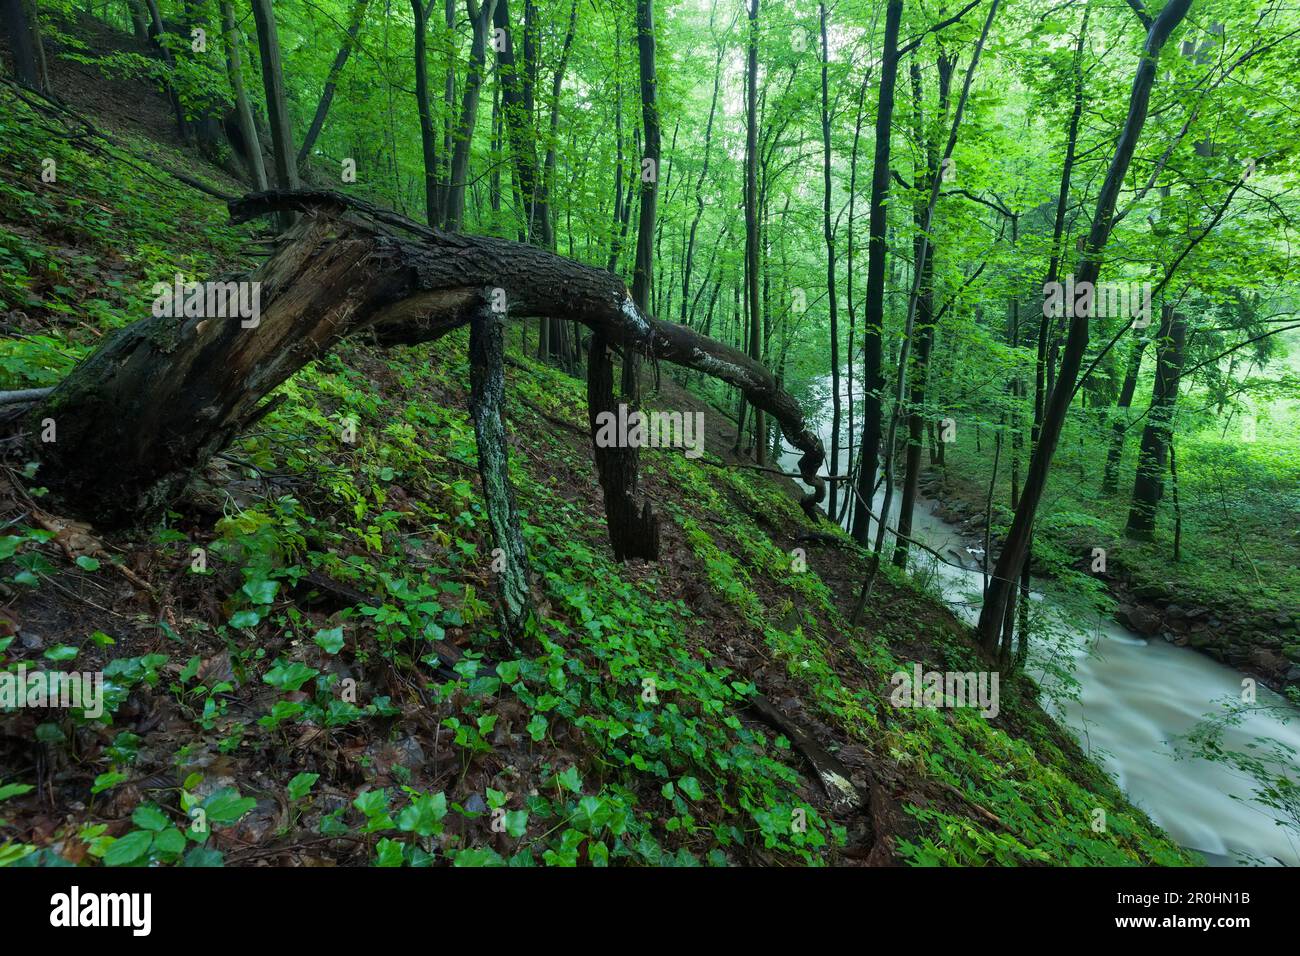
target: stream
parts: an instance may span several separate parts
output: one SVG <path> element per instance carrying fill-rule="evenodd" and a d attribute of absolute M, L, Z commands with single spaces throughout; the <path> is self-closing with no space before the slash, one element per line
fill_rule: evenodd
<path fill-rule="evenodd" d="M 1300 841 L 1277 823 L 1275 812 L 1252 801 L 1252 782 L 1222 763 L 1176 757 L 1173 742 L 1206 716 L 1222 712 L 1224 698 L 1241 696 L 1242 674 L 1194 650 L 1139 636 L 1109 618 L 1085 623 L 1052 596 L 1051 581 L 1041 582 L 1032 595 L 1040 610 L 1059 617 L 1065 627 L 1065 641 L 1045 651 L 1032 641 L 1027 670 L 1045 687 L 1052 681 L 1044 675 L 1044 653 L 1058 654 L 1057 665 L 1072 670 L 1079 687 L 1073 700 L 1045 694 L 1043 704 L 1074 733 L 1082 748 L 1111 773 L 1125 793 L 1179 844 L 1200 853 L 1210 865 L 1300 865 Z M 983 583 L 981 546 L 935 514 L 938 502 L 918 497 L 911 536 L 962 567 L 940 563 L 920 549 L 912 548 L 911 563 L 933 576 L 932 584 L 958 618 L 973 624 L 978 617 Z M 1240 750 L 1256 738 L 1270 738 L 1300 750 L 1300 712 L 1261 684 L 1257 688 L 1258 703 L 1279 703 L 1293 718 L 1288 724 L 1269 714 L 1254 714 L 1224 734 L 1223 741 L 1231 750 Z M 799 454 L 784 444 L 780 464 L 786 471 L 796 471 Z M 817 427 L 825 447 L 830 448 L 829 410 Z M 895 490 L 888 526 L 895 526 L 900 492 Z M 871 509 L 879 515 L 884 495 L 881 487 Z M 893 541 L 886 537 L 886 555 Z"/>

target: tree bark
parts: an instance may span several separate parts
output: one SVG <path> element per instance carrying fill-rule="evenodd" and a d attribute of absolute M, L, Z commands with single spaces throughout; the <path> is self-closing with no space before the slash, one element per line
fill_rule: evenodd
<path fill-rule="evenodd" d="M 821 125 L 823 156 L 823 229 L 827 261 L 826 267 L 829 322 L 830 356 L 832 387 L 832 419 L 829 474 L 839 476 L 839 454 L 842 407 L 840 388 L 840 369 L 835 237 L 831 214 L 832 180 L 831 123 L 829 88 L 829 48 L 826 4 L 824 0 L 819 5 L 819 17 L 822 53 L 821 66 Z M 829 512 L 833 517 L 837 512 L 837 499 L 838 483 L 832 482 L 829 494 Z"/>
<path fill-rule="evenodd" d="M 538 168 L 536 145 L 537 137 L 533 122 L 534 104 L 530 76 L 534 68 L 530 60 L 532 47 L 527 20 L 525 24 L 524 58 L 522 64 L 516 60 L 510 22 L 509 0 L 497 0 L 493 21 L 495 27 L 505 31 L 503 49 L 497 52 L 498 71 L 502 90 L 502 112 L 513 159 L 516 178 L 522 196 L 528 237 L 546 248 L 553 248 L 552 223 Z"/>
<path fill-rule="evenodd" d="M 163 34 L 166 32 L 157 0 L 143 0 L 149 15 L 149 35 L 162 60 L 170 72 L 175 73 L 175 61 L 171 52 L 162 41 Z M 188 139 L 188 128 L 183 107 L 175 88 L 169 80 L 164 85 L 173 109 L 177 124 L 178 133 L 182 140 Z"/>
<path fill-rule="evenodd" d="M 449 53 L 456 46 L 456 9 L 458 0 L 444 0 L 444 21 L 448 53 L 444 77 L 442 135 L 443 139 L 438 178 L 440 221 L 438 225 L 443 225 L 445 221 L 450 181 L 450 165 L 453 154 L 455 129 L 457 120 L 455 99 L 456 85 L 455 58 Z"/>
<path fill-rule="evenodd" d="M 694 263 L 694 254 L 698 229 L 705 209 L 703 190 L 709 169 L 713 130 L 719 96 L 722 71 L 722 62 L 725 50 L 724 44 L 719 43 L 715 61 L 714 81 L 709 113 L 704 134 L 702 168 L 695 185 L 696 210 L 691 223 L 683 260 L 682 287 L 682 300 L 680 304 L 679 321 L 685 325 L 688 320 L 688 299 Z M 717 0 L 714 1 L 710 16 L 711 32 L 716 12 Z"/>
<path fill-rule="evenodd" d="M 39 89 L 43 92 L 48 92 L 52 89 L 49 76 L 47 59 L 44 45 L 39 0 L 24 0 L 27 12 L 27 17 L 31 32 L 36 63 L 36 70 L 39 83 Z"/>
<path fill-rule="evenodd" d="M 219 112 L 207 97 L 202 97 L 192 105 L 186 118 L 186 124 L 201 154 L 210 162 L 217 164 L 221 162 L 227 141 L 223 126 L 223 111 Z M 209 6 L 196 0 L 183 0 L 181 7 L 181 19 L 178 34 L 184 44 L 181 49 L 182 56 L 186 57 L 190 69 L 201 75 L 211 73 L 210 58 L 193 50 L 190 43 L 195 29 L 202 29 L 205 36 L 215 33 L 206 19 L 209 15 Z M 215 77 L 209 77 L 210 81 L 215 82 Z"/>
<path fill-rule="evenodd" d="M 62 507 L 105 528 L 149 521 L 177 498 L 194 472 L 261 413 L 260 400 L 303 366 L 320 357 L 344 337 L 364 331 L 386 346 L 432 341 L 471 321 L 489 291 L 503 288 L 512 316 L 560 316 L 580 321 L 622 350 L 638 349 L 661 360 L 699 370 L 741 389 L 752 403 L 774 415 L 792 446 L 801 450 L 800 473 L 812 489 L 800 504 L 811 518 L 826 489 L 817 472 L 825 457 L 821 443 L 805 422 L 798 402 L 778 386 L 773 374 L 738 351 L 678 325 L 654 320 L 637 308 L 624 284 L 605 270 L 581 265 L 543 249 L 503 239 L 449 234 L 423 227 L 390 212 L 333 192 L 260 193 L 231 203 L 236 221 L 282 211 L 307 213 L 250 279 L 261 283 L 260 321 L 248 328 L 230 318 L 151 316 L 113 334 L 59 384 L 35 413 L 35 421 L 55 419 L 58 441 L 39 446 L 43 478 Z"/>
<path fill-rule="evenodd" d="M 15 76 L 24 85 L 41 92 L 45 92 L 40 76 L 33 32 L 23 0 L 0 0 L 0 12 L 14 64 Z"/>
<path fill-rule="evenodd" d="M 858 95 L 853 139 L 850 158 L 849 198 L 846 252 L 846 293 L 848 318 L 847 381 L 848 405 L 847 425 L 848 443 L 846 460 L 851 483 L 854 468 L 854 439 L 855 431 L 854 408 L 854 368 L 856 341 L 856 311 L 854 302 L 856 198 L 858 159 L 865 99 L 870 77 L 870 70 L 864 72 Z M 851 484 L 844 489 L 844 498 L 840 511 L 830 517 L 842 527 L 847 517 L 851 522 L 857 503 Z"/>
<path fill-rule="evenodd" d="M 898 534 L 892 562 L 898 567 L 906 566 L 921 467 L 924 424 L 923 408 L 926 400 L 928 368 L 934 337 L 934 297 L 933 292 L 934 244 L 930 243 L 922 250 L 925 208 L 919 201 L 914 208 L 914 222 L 917 232 L 914 242 L 914 268 L 921 270 L 922 279 L 917 307 L 917 343 L 910 380 L 907 446 L 898 520 Z M 918 139 L 926 145 L 926 168 L 917 175 L 914 187 L 920 195 L 925 193 L 932 187 L 932 179 L 938 172 L 938 146 L 934 136 L 926 136 L 919 64 L 914 61 L 911 70 L 914 99 L 916 103 L 916 123 Z M 938 61 L 938 111 L 940 118 L 946 116 L 950 81 L 955 60 L 940 54 Z"/>
<path fill-rule="evenodd" d="M 615 403 L 610 343 L 602 331 L 593 335 L 588 364 L 587 392 L 590 422 L 603 492 L 607 524 L 616 559 L 622 561 L 632 557 L 658 559 L 660 542 L 657 520 L 649 501 L 637 506 L 639 450 L 638 446 L 604 447 L 596 440 L 599 415 L 609 413 L 618 416 L 620 403 L 631 411 L 637 407 L 639 395 L 638 350 L 624 348 L 620 402 Z M 648 315 L 652 291 L 654 259 L 653 244 L 656 222 L 660 147 L 653 8 L 653 0 L 637 0 L 638 55 L 645 145 L 645 161 L 651 164 L 651 176 L 642 176 L 640 195 L 641 214 L 639 219 L 632 299 L 638 311 Z"/>
<path fill-rule="evenodd" d="M 863 384 L 864 404 L 858 468 L 857 493 L 863 506 L 854 512 L 851 528 L 852 537 L 861 544 L 866 544 L 869 536 L 870 510 L 876 481 L 879 450 L 882 433 L 882 396 L 884 381 L 882 369 L 887 216 L 891 130 L 898 62 L 898 37 L 903 0 L 889 0 L 886 10 L 884 44 L 875 131 L 874 162 L 870 198 L 867 289 L 865 295 L 863 328 L 864 356 Z"/>
<path fill-rule="evenodd" d="M 617 270 L 621 241 L 621 230 L 625 227 L 623 189 L 624 176 L 623 129 L 623 114 L 621 34 L 621 18 L 615 18 L 614 83 L 615 87 L 614 106 L 615 128 L 615 158 L 613 214 L 607 270 L 614 274 Z"/>
<path fill-rule="evenodd" d="M 271 129 L 277 187 L 281 190 L 292 190 L 298 187 L 299 181 L 292 143 L 292 128 L 287 106 L 279 41 L 272 0 L 252 0 L 253 10 L 257 26 L 259 49 L 268 116 Z M 281 215 L 280 220 L 282 227 L 287 228 L 292 222 L 292 216 Z"/>
<path fill-rule="evenodd" d="M 1049 468 L 1067 415 L 1089 336 L 1089 310 L 1079 307 L 1075 301 L 1060 371 L 1048 402 L 1038 442 L 1030 463 L 1023 494 L 985 594 L 978 627 L 979 638 L 987 651 L 994 651 L 1001 633 L 1009 599 L 1023 567 L 1037 509 L 1045 489 Z M 1112 228 L 1116 201 L 1145 123 L 1151 90 L 1155 82 L 1157 57 L 1172 32 L 1185 17 L 1192 0 L 1170 0 L 1156 18 L 1152 21 L 1133 83 L 1126 119 L 1100 193 L 1076 282 L 1076 289 L 1082 290 L 1095 285 L 1100 272 L 1104 251 Z"/>
<path fill-rule="evenodd" d="M 1078 130 L 1083 106 L 1084 74 L 1082 59 L 1091 7 L 1090 0 L 1085 5 L 1074 53 L 1073 68 L 1074 83 L 1073 100 L 1055 212 L 1049 266 L 1044 288 L 1058 279 L 1060 263 L 1063 255 L 1062 241 L 1077 143 Z M 1030 441 L 1031 456 L 1037 447 L 1049 395 L 1052 390 L 1056 356 L 1056 345 L 1049 343 L 1053 330 L 1046 310 L 1041 310 L 1036 346 L 1034 402 Z M 1019 604 L 1020 636 L 1015 658 L 1017 668 L 1023 664 L 1028 652 L 1029 603 L 1031 588 L 1031 570 L 1033 550 L 1033 531 L 1031 526 L 1021 567 L 1018 598 L 1008 597 L 1008 613 L 1005 619 L 1010 619 L 1010 605 Z M 938 445 L 939 460 L 942 464 L 943 445 Z M 935 448 L 931 430 L 932 461 Z M 1019 500 L 1012 509 L 1019 507 Z"/>
<path fill-rule="evenodd" d="M 556 170 L 560 96 L 576 31 L 578 4 L 577 0 L 572 0 L 567 28 L 562 44 L 560 58 L 552 78 L 549 131 L 543 164 L 541 189 L 543 198 L 542 205 L 548 216 L 552 216 L 552 197 Z M 578 370 L 575 343 L 577 335 L 570 325 L 559 319 L 551 319 L 550 339 L 556 345 L 562 366 L 573 375 Z M 551 248 L 557 250 L 555 231 L 553 224 L 550 228 Z"/>
<path fill-rule="evenodd" d="M 509 459 L 504 420 L 504 335 L 505 315 L 493 311 L 485 298 L 471 313 L 469 350 L 471 391 L 470 406 L 477 439 L 478 463 L 487 513 L 499 554 L 494 555 L 494 569 L 499 558 L 502 567 L 496 571 L 500 596 L 499 614 L 502 630 L 512 642 L 521 635 L 530 606 L 527 555 L 521 532 L 517 506 L 508 471 Z"/>
<path fill-rule="evenodd" d="M 1186 318 L 1170 305 L 1162 308 L 1162 321 L 1157 336 L 1157 365 L 1151 404 L 1143 432 L 1126 536 L 1138 540 L 1151 540 L 1154 535 L 1157 513 L 1164 489 L 1163 480 L 1167 454 L 1172 438 L 1173 419 L 1184 360 Z"/>
<path fill-rule="evenodd" d="M 235 96 L 237 119 L 251 180 L 256 191 L 265 191 L 268 187 L 267 176 L 259 137 L 244 83 L 239 28 L 236 22 L 231 0 L 220 0 L 229 81 Z"/>
<path fill-rule="evenodd" d="M 472 31 L 472 39 L 469 65 L 456 132 L 450 169 L 445 220 L 447 229 L 454 232 L 462 229 L 465 207 L 465 197 L 472 143 L 483 77 L 485 72 L 487 37 L 495 8 L 496 0 L 483 0 L 481 5 L 475 0 L 466 0 Z"/>
<path fill-rule="evenodd" d="M 414 47 L 415 93 L 421 139 L 426 220 L 430 226 L 439 226 L 441 222 L 440 199 L 438 185 L 437 146 L 432 117 L 427 62 L 427 17 L 422 0 L 411 0 L 414 19 Z"/>
<path fill-rule="evenodd" d="M 917 266 L 914 270 L 907 305 L 905 322 L 898 352 L 896 380 L 888 430 L 884 450 L 884 491 L 870 566 L 853 615 L 855 625 L 873 586 L 883 551 L 894 492 L 897 430 L 906 397 L 907 375 L 918 307 L 925 274 L 925 263 L 929 257 L 930 240 L 941 183 L 938 173 L 949 160 L 955 147 L 973 79 L 1001 0 L 993 0 L 968 65 L 943 154 L 932 181 L 920 231 L 919 247 L 916 251 Z"/>
<path fill-rule="evenodd" d="M 757 112 L 758 22 L 761 0 L 748 0 L 749 33 L 746 74 L 746 132 L 744 201 L 746 238 L 745 251 L 746 302 L 748 319 L 748 349 L 750 358 L 757 362 L 762 360 L 762 309 L 759 296 L 759 233 L 757 183 L 758 128 Z M 765 464 L 766 458 L 765 430 L 761 410 L 755 408 L 755 457 L 758 464 Z M 737 437 L 738 448 L 742 441 L 744 428 L 744 408 L 742 404 Z"/>
<path fill-rule="evenodd" d="M 560 96 L 576 31 L 578 5 L 577 0 L 573 0 L 570 9 L 568 24 L 561 48 L 561 54 L 552 79 L 549 132 L 543 167 L 543 184 L 548 203 L 553 190 L 557 158 L 556 142 L 558 137 Z"/>
<path fill-rule="evenodd" d="M 132 22 L 133 33 L 137 39 L 147 40 L 149 35 L 148 24 L 148 16 L 143 4 L 143 0 L 125 0 L 129 16 Z"/>
<path fill-rule="evenodd" d="M 1112 495 L 1116 493 L 1118 486 L 1118 471 L 1122 458 L 1125 438 L 1129 425 L 1128 414 L 1134 396 L 1144 354 L 1147 343 L 1146 339 L 1138 339 L 1132 349 L 1125 375 L 1115 408 L 1116 419 L 1112 427 L 1112 435 L 1103 476 L 1102 488 L 1103 494 Z"/>

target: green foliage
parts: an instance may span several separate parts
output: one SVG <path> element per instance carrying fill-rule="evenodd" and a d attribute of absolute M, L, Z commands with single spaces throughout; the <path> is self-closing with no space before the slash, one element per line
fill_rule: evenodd
<path fill-rule="evenodd" d="M 756 680 L 722 655 L 718 627 L 747 642 L 837 741 L 863 748 L 921 789 L 933 785 L 953 801 L 907 806 L 914 828 L 898 846 L 913 865 L 1192 863 L 1031 705 L 1011 703 L 1006 726 L 963 712 L 888 708 L 884 696 L 899 643 L 919 641 L 957 657 L 969 652 L 932 602 L 890 569 L 881 576 L 903 619 L 852 629 L 827 584 L 772 541 L 771 523 L 796 520 L 794 503 L 763 479 L 647 451 L 645 468 L 675 491 L 661 512 L 675 547 L 672 566 L 616 565 L 603 539 L 589 457 L 512 402 L 512 466 L 540 609 L 518 650 L 506 650 L 492 618 L 493 582 L 483 569 L 493 544 L 477 488 L 474 431 L 463 408 L 465 335 L 456 333 L 431 346 L 380 354 L 359 343 L 320 357 L 280 389 L 281 403 L 229 450 L 218 520 L 177 512 L 155 536 L 158 552 L 181 568 L 195 540 L 206 545 L 209 569 L 188 573 L 220 609 L 209 621 L 154 624 L 156 640 L 204 642 L 176 656 L 82 634 L 43 652 L 50 662 L 105 658 L 106 726 L 132 696 L 169 695 L 196 748 L 236 763 L 292 753 L 256 798 L 191 770 L 190 743 L 167 755 L 185 777 L 180 790 L 149 795 L 111 824 L 101 815 L 154 749 L 146 733 L 119 729 L 85 760 L 86 819 L 66 835 L 104 865 L 221 865 L 210 831 L 241 825 L 264 799 L 292 808 L 282 839 L 307 826 L 378 866 L 821 864 L 838 860 L 850 834 L 817 807 L 817 784 L 798 752 L 746 715 Z M 0 389 L 52 385 L 105 334 L 147 314 L 152 282 L 246 266 L 224 209 L 122 157 L 83 148 L 15 101 L 0 106 L 0 311 L 22 311 L 32 324 L 0 343 Z M 1028 429 L 1029 403 L 1000 384 L 1032 370 L 1033 350 L 1003 333 L 1004 304 L 1032 288 L 1052 251 L 1033 213 L 1054 196 L 1056 127 L 1071 95 L 1070 10 L 1036 4 L 999 22 L 998 48 L 1031 48 L 1004 78 L 978 86 L 957 159 L 963 191 L 1002 196 L 1025 221 L 1021 240 L 988 248 L 987 209 L 947 194 L 941 204 L 936 295 L 951 299 L 923 413 L 960 418 L 963 435 Z M 826 281 L 817 208 L 798 163 L 821 93 L 807 43 L 814 20 L 806 5 L 763 4 L 764 133 L 770 228 L 763 247 L 769 364 L 812 406 L 823 391 L 829 316 L 815 291 L 807 313 L 785 305 Z M 552 136 L 542 123 L 537 145 L 556 148 L 558 248 L 604 266 L 616 233 L 610 200 L 614 88 L 635 89 L 627 19 L 614 5 L 579 4 L 579 35 Z M 654 310 L 737 340 L 740 319 L 726 304 L 740 277 L 736 102 L 723 95 L 706 177 L 703 142 L 689 134 L 672 148 L 660 214 L 666 224 L 702 216 L 691 304 L 684 307 L 676 255 L 661 255 Z M 359 142 L 381 145 L 361 158 L 363 193 L 405 209 L 419 206 L 417 178 L 382 173 L 416 168 L 418 143 L 403 77 L 412 57 L 409 29 L 371 9 L 312 163 L 325 171 Z M 1182 440 L 1189 553 L 1235 528 L 1283 535 L 1273 507 L 1295 508 L 1296 466 L 1285 439 L 1232 454 L 1208 441 L 1217 419 L 1203 419 Z M 686 132 L 707 109 L 712 79 L 696 65 L 733 52 L 739 37 L 701 5 L 680 4 L 660 26 L 662 117 Z M 91 51 L 69 26 L 55 28 L 69 58 L 120 78 L 172 84 L 190 116 L 231 102 L 210 5 L 194 6 L 211 34 L 207 58 L 187 56 L 183 37 L 166 37 L 179 66 L 124 51 Z M 1178 291 L 1198 285 L 1206 302 L 1202 349 L 1236 343 L 1255 319 L 1223 306 L 1229 281 L 1249 288 L 1252 255 L 1277 284 L 1291 275 L 1282 250 L 1260 246 L 1246 221 L 1196 254 Z M 845 234 L 863 226 L 846 210 L 857 82 L 876 41 L 866 6 L 847 4 L 835 11 L 832 202 Z M 1074 588 L 1081 607 L 1105 606 L 1096 580 L 1072 571 L 1075 538 L 1118 536 L 1121 510 L 1099 501 L 1083 479 L 1062 490 L 1040 522 L 1035 556 Z M 291 101 L 314 103 L 333 57 L 346 3 L 279 7 Z M 1097 89 L 1083 146 L 1090 163 L 1105 160 L 1135 52 L 1122 7 L 1104 12 L 1117 56 L 1087 63 Z M 584 428 L 582 385 L 517 353 L 510 396 Z M 0 577 L 21 589 L 42 588 L 55 570 L 49 534 L 15 525 L 0 535 Z M 428 732 L 451 772 L 431 782 L 402 762 L 375 772 L 369 749 L 412 727 Z M 1145 235 L 1149 201 L 1127 218 L 1125 276 L 1170 258 L 1171 246 Z M 1110 424 L 1072 423 L 1062 444 L 1065 469 L 1093 462 Z M 523 221 L 511 203 L 473 202 L 467 228 L 515 237 Z M 476 182 L 508 167 L 483 108 L 471 147 Z M 32 730 L 46 747 L 70 747 L 83 723 L 77 714 Z M 564 4 L 541 2 L 541 47 L 556 49 Z M 987 478 L 988 454 L 952 448 L 948 467 Z M 1231 375 L 1206 371 L 1194 388 L 1231 406 Z M 59 859 L 5 836 L 0 863 Z M 435 28 L 430 57 L 463 59 L 463 39 Z M 670 573 L 694 574 L 706 604 L 672 597 Z M 1261 575 L 1263 598 L 1279 602 L 1295 569 Z M 1225 156 L 1260 144 L 1257 110 L 1250 117 Z M 1250 393 L 1291 401 L 1291 381 L 1250 382 Z M 1212 181 L 1224 171 L 1179 154 L 1174 168 Z M 1182 116 L 1163 100 L 1152 112 L 1169 140 Z M 906 253 L 913 226 L 896 216 L 890 245 Z M 1289 102 L 1281 75 L 1253 76 L 1279 102 Z M 188 155 L 126 139 L 182 169 Z M 321 578 L 347 586 L 357 597 L 321 599 Z M 1261 794 L 1284 804 L 1293 797 L 1272 775 Z M 0 785 L 0 801 L 20 802 L 30 784 Z M 922 150 L 895 150 L 905 181 Z M 924 32 L 926 11 L 908 8 L 908 34 Z M 76 573 L 103 576 L 106 562 L 85 557 Z M 955 48 L 970 39 L 967 22 L 944 36 Z M 54 159 L 60 178 L 41 182 L 41 159 Z M 231 675 L 212 676 L 211 659 L 225 654 Z M 1188 66 L 1171 57 L 1161 67 L 1186 80 Z M 921 108 L 938 113 L 927 73 Z M 886 337 L 898 338 L 898 308 L 886 316 Z M 255 56 L 245 56 L 246 84 L 256 89 Z M 707 396 L 731 399 L 720 385 L 696 383 Z M 890 204 L 903 209 L 915 191 L 900 187 Z M 971 262 L 990 261 L 970 289 Z"/>

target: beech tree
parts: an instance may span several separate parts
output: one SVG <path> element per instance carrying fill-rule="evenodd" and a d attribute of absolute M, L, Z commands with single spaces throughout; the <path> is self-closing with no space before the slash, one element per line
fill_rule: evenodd
<path fill-rule="evenodd" d="M 1090 305 L 1078 301 L 1098 280 L 1112 226 L 1117 197 L 1147 118 L 1147 110 L 1156 75 L 1159 53 L 1190 7 L 1190 0 L 1170 0 L 1156 17 L 1141 16 L 1148 29 L 1142 58 L 1133 81 L 1127 116 L 1099 195 L 1090 230 L 1085 243 L 1076 282 L 1079 296 L 1072 304 L 1068 335 L 1055 384 L 1049 397 L 1020 502 L 986 590 L 978 627 L 985 650 L 993 651 L 1001 637 L 1009 603 L 1025 561 L 1032 525 L 1045 487 L 1048 471 L 1074 392 L 1074 387 L 1088 342 Z"/>

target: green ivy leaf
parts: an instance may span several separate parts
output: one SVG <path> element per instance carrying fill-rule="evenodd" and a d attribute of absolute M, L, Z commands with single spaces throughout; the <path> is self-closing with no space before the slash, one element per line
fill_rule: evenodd
<path fill-rule="evenodd" d="M 548 724 L 547 718 L 540 714 L 534 714 L 526 726 L 527 731 L 534 742 L 541 742 L 544 738 L 547 730 Z"/>
<path fill-rule="evenodd" d="M 344 645 L 344 627 L 340 626 L 335 628 L 319 630 L 312 639 L 317 645 L 330 654 L 337 654 Z"/>
<path fill-rule="evenodd" d="M 400 841 L 384 838 L 376 844 L 376 865 L 380 867 L 400 867 L 403 862 L 403 850 L 404 844 Z"/>
<path fill-rule="evenodd" d="M 424 794 L 414 797 L 409 805 L 400 812 L 397 818 L 397 827 L 405 832 L 413 832 L 422 837 L 429 837 L 442 832 L 441 822 L 447 813 L 447 801 L 445 793 L 439 792 L 435 794 Z"/>
<path fill-rule="evenodd" d="M 205 812 L 209 825 L 229 825 L 236 822 L 256 805 L 256 800 L 250 797 L 241 798 L 238 791 L 231 786 L 216 791 L 204 800 L 201 806 Z"/>
<path fill-rule="evenodd" d="M 582 779 L 575 766 L 571 766 L 561 773 L 556 775 L 556 779 L 561 787 L 573 793 L 579 793 L 582 788 Z"/>
<path fill-rule="evenodd" d="M 307 795 L 319 778 L 320 774 L 303 772 L 296 775 L 290 782 L 288 786 L 288 793 L 291 800 L 297 802 Z"/>
<path fill-rule="evenodd" d="M 678 784 L 679 789 L 690 799 L 697 802 L 703 799 L 703 791 L 698 780 L 694 777 L 690 776 L 686 776 L 679 779 Z"/>
<path fill-rule="evenodd" d="M 283 691 L 293 692 L 299 690 L 304 683 L 318 675 L 319 671 L 299 662 L 286 662 L 282 661 L 277 663 L 263 675 L 263 681 Z"/>

